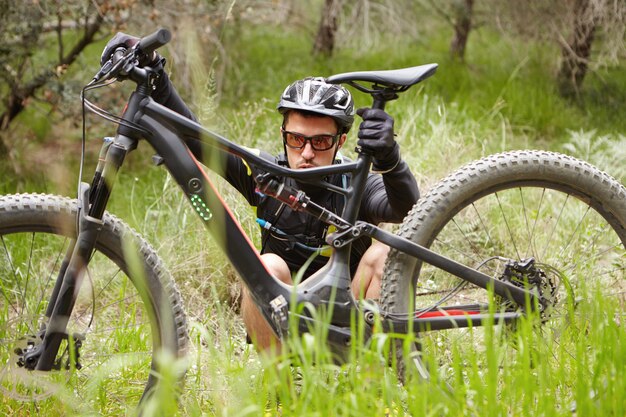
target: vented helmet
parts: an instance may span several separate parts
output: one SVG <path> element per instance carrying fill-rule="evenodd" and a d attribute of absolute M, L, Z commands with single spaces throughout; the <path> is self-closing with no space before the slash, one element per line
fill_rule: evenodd
<path fill-rule="evenodd" d="M 279 112 L 283 114 L 290 110 L 299 110 L 311 112 L 332 117 L 337 123 L 342 134 L 348 132 L 352 125 L 354 120 L 354 105 L 352 97 L 350 93 L 347 89 L 340 85 L 326 83 L 324 79 L 320 77 L 309 77 L 296 81 L 287 87 L 284 91 L 277 107 Z"/>

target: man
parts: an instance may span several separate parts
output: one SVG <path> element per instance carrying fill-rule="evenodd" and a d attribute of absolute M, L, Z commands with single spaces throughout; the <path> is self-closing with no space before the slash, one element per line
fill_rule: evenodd
<path fill-rule="evenodd" d="M 351 94 L 344 87 L 326 83 L 323 78 L 308 77 L 293 83 L 285 89 L 277 107 L 283 118 L 279 136 L 282 140 L 284 153 L 276 157 L 261 151 L 261 156 L 294 169 L 303 169 L 343 162 L 340 153 L 354 120 L 354 106 Z M 239 191 L 256 210 L 259 221 L 263 226 L 261 256 L 265 265 L 274 276 L 288 284 L 292 284 L 292 275 L 298 272 L 313 255 L 315 256 L 303 275 L 305 279 L 325 264 L 328 258 L 322 249 L 329 226 L 303 212 L 292 211 L 288 206 L 258 192 L 248 164 L 229 153 L 223 177 Z M 419 195 L 417 184 L 406 163 L 401 159 L 398 145 L 394 139 L 393 119 L 380 109 L 359 109 L 357 114 L 364 119 L 359 128 L 358 145 L 371 151 L 373 155 L 373 171 L 368 177 L 364 195 L 357 218 L 371 223 L 400 222 L 417 200 Z M 351 254 L 352 289 L 355 297 L 378 298 L 383 265 L 389 248 L 364 237 L 353 243 Z M 243 290 L 242 315 L 249 335 L 260 350 L 279 347 L 279 343 L 268 324 L 257 309 L 246 289 Z M 185 116 L 196 120 L 163 71 L 152 96 L 156 101 Z M 304 191 L 314 202 L 340 214 L 345 204 L 341 195 L 287 178 L 286 183 Z M 138 39 L 119 32 L 107 45 L 101 59 L 103 64 L 118 46 L 131 47 Z M 350 179 L 345 175 L 334 175 L 326 180 L 333 184 L 347 186 Z M 200 143 L 187 141 L 191 151 L 201 160 L 202 154 Z M 156 54 L 151 64 L 164 64 L 162 59 Z"/>

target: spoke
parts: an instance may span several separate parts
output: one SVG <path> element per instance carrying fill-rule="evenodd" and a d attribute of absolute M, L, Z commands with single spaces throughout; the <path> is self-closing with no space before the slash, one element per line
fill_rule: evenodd
<path fill-rule="evenodd" d="M 97 313 L 103 311 L 108 308 L 119 304 L 123 302 L 126 302 L 134 298 L 138 298 L 138 294 L 133 294 L 126 297 L 102 306 L 98 310 L 94 310 L 96 314 Z"/>
<path fill-rule="evenodd" d="M 26 279 L 23 292 L 22 293 L 22 315 L 24 315 L 27 305 L 26 299 L 27 295 L 27 290 L 29 283 L 32 264 L 33 253 L 34 249 L 35 235 L 34 231 L 31 235 L 31 239 L 29 251 L 28 264 L 27 268 Z M 28 330 L 33 331 L 32 328 Z"/>
<path fill-rule="evenodd" d="M 152 351 L 148 350 L 148 351 L 121 352 L 111 353 L 94 353 L 90 351 L 86 353 L 81 353 L 80 359 L 82 367 L 80 372 L 84 374 L 86 370 L 96 368 L 100 366 L 109 359 L 114 358 L 123 360 L 127 358 L 133 359 L 133 358 L 141 360 L 152 356 Z M 96 357 L 100 360 L 95 360 Z M 87 361 L 83 362 L 84 358 Z"/>
<path fill-rule="evenodd" d="M 109 286 L 121 271 L 122 270 L 118 268 L 115 272 L 102 288 L 101 288 L 96 297 L 98 297 L 99 298 L 102 294 Z"/>
<path fill-rule="evenodd" d="M 618 267 L 614 269 L 610 270 L 608 270 L 598 275 L 605 275 L 614 273 L 619 271 L 623 271 L 626 270 L 626 266 L 622 266 L 624 267 Z"/>
<path fill-rule="evenodd" d="M 92 310 L 92 316 L 88 325 L 86 328 L 90 328 L 92 324 L 93 318 L 94 316 L 99 314 L 100 312 L 104 311 L 109 308 L 131 300 L 138 297 L 138 294 L 132 294 L 126 297 L 107 304 L 102 306 L 97 309 L 95 307 L 95 303 L 91 303 L 92 307 L 91 312 Z M 76 321 L 78 322 L 80 318 L 84 317 L 88 310 L 86 308 L 85 311 L 76 317 Z"/>
<path fill-rule="evenodd" d="M 476 214 L 477 215 L 482 226 L 485 231 L 488 240 L 491 246 L 493 247 L 495 246 L 491 237 L 489 231 L 484 222 L 480 213 L 476 207 L 474 203 L 472 203 L 472 206 Z"/>
<path fill-rule="evenodd" d="M 147 350 L 145 351 L 122 352 L 121 352 L 102 354 L 81 354 L 81 358 L 88 357 L 100 357 L 104 358 L 119 357 L 127 357 L 138 356 L 151 355 L 153 351 Z"/>
<path fill-rule="evenodd" d="M 99 290 L 97 296 L 95 293 L 95 283 L 92 277 L 89 269 L 87 269 L 87 273 L 89 277 L 91 283 L 92 291 L 92 315 L 88 327 L 90 327 L 92 323 L 94 317 L 96 313 L 95 306 L 95 300 L 100 298 L 100 297 L 113 281 L 121 271 L 120 269 L 117 269 L 113 275 L 107 280 L 105 285 Z M 86 313 L 86 310 L 76 318 L 81 319 Z M 109 307 L 106 306 L 102 308 Z"/>
<path fill-rule="evenodd" d="M 458 249 L 456 245 L 454 246 L 442 240 L 437 237 L 435 241 L 440 243 L 441 245 L 450 249 L 450 250 L 455 252 L 475 262 L 476 265 L 480 265 L 484 260 L 480 260 L 480 259 L 473 256 L 460 249 Z M 487 266 L 487 267 L 490 271 L 494 273 L 497 272 L 494 268 Z M 438 250 L 438 252 L 444 252 L 439 250 Z M 478 252 L 476 255 L 479 256 Z"/>
<path fill-rule="evenodd" d="M 81 366 L 82 364 L 81 372 L 84 373 L 88 369 L 96 368 L 112 358 L 124 360 L 128 358 L 131 360 L 145 360 L 146 358 L 150 358 L 150 362 L 152 362 L 151 358 L 152 352 L 148 350 L 148 351 L 123 352 L 109 353 L 97 353 L 95 354 L 90 352 L 85 354 L 81 354 Z M 83 364 L 82 359 L 87 359 Z M 95 358 L 99 358 L 99 360 L 95 360 Z M 149 366 L 148 362 L 145 366 Z"/>
<path fill-rule="evenodd" d="M 108 327 L 102 329 L 96 330 L 91 329 L 87 334 L 95 335 L 106 334 L 121 330 L 137 329 L 150 324 L 149 321 L 143 321 L 145 322 L 135 323 L 131 325 L 122 326 Z"/>
<path fill-rule="evenodd" d="M 533 249 L 531 248 L 533 240 L 533 236 L 532 235 L 526 207 L 524 196 L 522 191 L 522 187 L 518 187 L 518 190 L 522 206 L 522 211 L 524 216 L 524 220 L 526 225 L 526 229 L 528 236 L 528 245 L 524 253 L 528 253 L 533 254 Z"/>
<path fill-rule="evenodd" d="M 502 217 L 505 223 L 508 232 L 511 239 L 511 243 L 513 244 L 518 259 L 521 259 L 521 257 L 509 224 L 507 220 L 507 217 L 504 212 L 499 196 L 498 192 L 494 193 L 494 194 L 498 203 Z M 504 254 L 505 256 L 508 254 Z"/>
<path fill-rule="evenodd" d="M 558 255 L 559 259 L 561 256 L 570 245 L 574 239 L 574 236 L 578 233 L 576 232 L 580 229 L 583 222 L 587 215 L 591 209 L 591 207 L 587 205 L 587 208 L 585 212 L 581 218 L 572 232 L 568 240 L 566 245 L 562 248 Z"/>
<path fill-rule="evenodd" d="M 626 290 L 622 290 L 622 291 L 615 292 L 604 294 L 604 297 L 615 297 L 620 296 L 626 294 Z M 625 268 L 621 268 L 622 270 Z M 626 314 L 626 312 L 623 313 Z"/>
<path fill-rule="evenodd" d="M 545 246 L 544 246 L 542 258 L 542 260 L 545 255 L 546 257 L 546 252 L 549 245 L 554 235 L 554 233 L 560 220 L 566 204 L 569 199 L 569 194 L 568 194 L 565 199 L 565 200 L 562 205 L 555 223 L 550 234 Z"/>
<path fill-rule="evenodd" d="M 537 208 L 537 213 L 533 223 L 532 229 L 530 233 L 530 237 L 529 246 L 534 257 L 537 257 L 539 254 L 536 247 L 533 243 L 534 243 L 535 229 L 539 219 L 545 195 L 546 188 L 543 188 L 542 191 L 538 207 Z"/>
<path fill-rule="evenodd" d="M 470 250 L 473 254 L 478 255 L 478 252 L 474 244 L 463 230 L 456 220 L 456 217 L 451 220 L 461 234 L 464 240 L 466 241 L 468 246 Z M 459 252 L 469 258 L 470 259 L 475 260 L 477 259 L 470 255 L 465 253 L 459 249 L 454 249 L 458 252 Z"/>
<path fill-rule="evenodd" d="M 600 237 L 605 235 L 605 232 L 607 229 L 612 230 L 612 229 L 609 224 L 605 224 L 605 226 L 601 229 L 597 230 L 597 231 L 590 240 L 589 244 L 582 250 L 582 253 L 589 253 L 592 247 L 594 247 L 598 241 Z"/>
<path fill-rule="evenodd" d="M 613 250 L 622 246 L 622 245 L 621 241 L 615 245 L 607 248 L 607 249 L 592 256 L 583 259 L 579 259 L 578 262 L 574 263 L 574 264 L 563 271 L 564 272 L 568 272 L 573 270 L 579 266 L 581 264 L 585 264 L 590 261 L 596 259 L 609 252 Z M 619 268 L 616 270 L 625 269 L 623 268 Z"/>
<path fill-rule="evenodd" d="M 8 263 L 10 268 L 13 273 L 13 277 L 17 282 L 19 280 L 16 269 L 13 264 L 13 261 L 8 250 L 4 237 L 5 236 L 0 236 Z M 4 285 L 2 285 L 2 293 L 8 304 L 13 311 L 18 317 L 20 314 L 16 307 L 9 297 L 7 293 Z"/>

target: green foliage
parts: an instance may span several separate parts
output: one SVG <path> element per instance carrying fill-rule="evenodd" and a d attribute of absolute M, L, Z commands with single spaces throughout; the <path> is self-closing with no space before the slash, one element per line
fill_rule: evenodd
<path fill-rule="evenodd" d="M 467 370 L 467 380 L 455 383 L 453 395 L 439 383 L 413 380 L 403 386 L 398 383 L 393 367 L 386 367 L 391 342 L 385 334 L 376 334 L 368 347 L 354 342 L 346 365 L 336 365 L 320 340 L 305 336 L 288 341 L 293 354 L 270 361 L 262 360 L 245 341 L 245 333 L 238 317 L 238 285 L 234 274 L 167 173 L 147 162 L 153 152 L 144 145 L 127 160 L 108 209 L 126 220 L 157 248 L 177 280 L 191 318 L 193 346 L 188 359 L 189 370 L 180 403 L 181 415 L 257 416 L 269 409 L 268 415 L 319 415 L 357 416 L 368 415 L 524 415 L 571 416 L 574 404 L 578 415 L 624 415 L 626 339 L 622 314 L 604 309 L 600 298 L 580 306 L 588 316 L 566 328 L 559 341 L 540 339 L 529 323 L 517 333 L 520 359 L 506 368 L 506 381 L 497 382 L 475 364 L 476 358 L 457 358 L 456 366 Z M 623 63 L 588 75 L 580 101 L 573 104 L 558 97 L 554 84 L 555 50 L 543 44 L 508 38 L 486 27 L 472 33 L 465 64 L 448 59 L 449 30 L 435 27 L 418 38 L 385 37 L 382 33 L 364 47 L 352 38 L 330 58 L 315 58 L 311 56 L 312 33 L 299 25 L 235 24 L 225 23 L 221 39 L 227 55 L 204 57 L 205 74 L 195 76 L 196 86 L 182 92 L 206 122 L 238 143 L 277 153 L 279 118 L 274 108 L 285 85 L 297 78 L 359 70 L 389 69 L 438 62 L 437 74 L 389 105 L 404 155 L 424 190 L 453 168 L 488 153 L 520 147 L 535 147 L 566 151 L 594 163 L 624 181 L 623 147 L 626 128 L 626 74 Z M 44 163 L 32 162 L 33 168 L 19 175 L 0 173 L 0 193 L 38 190 L 71 194 L 76 190 L 75 163 L 67 161 L 79 154 L 75 145 L 71 152 L 50 152 Z M 66 391 L 40 405 L 18 404 L 2 396 L 0 410 L 10 415 L 121 414 L 129 410 L 109 410 L 95 388 L 91 398 L 78 398 Z M 26 117 L 19 131 L 26 143 L 32 135 L 48 141 L 76 141 L 79 131 L 50 127 L 45 116 Z M 248 234 L 259 239 L 249 206 L 222 181 L 213 177 Z M 88 155 L 92 157 L 100 145 L 92 139 L 114 131 L 113 125 L 91 125 Z M 91 74 L 103 42 L 88 49 L 79 64 Z M 564 359 L 554 368 L 535 366 L 541 355 L 555 354 Z M 176 83 L 180 61 L 176 51 L 165 51 Z M 74 87 L 87 80 L 82 72 L 67 74 L 63 80 Z M 215 80 L 216 60 L 228 60 L 224 78 Z M 72 167 L 56 180 L 47 174 L 70 163 Z M 369 97 L 355 92 L 358 107 L 369 105 Z M 165 404 L 150 405 L 173 409 L 173 399 L 164 399 Z M 27 146 L 20 154 L 26 161 L 31 155 Z M 74 95 L 67 106 L 79 106 Z M 173 363 L 172 374 L 178 372 L 180 363 Z M 111 95 L 124 94 L 118 85 Z M 354 129 L 349 140 L 355 141 Z"/>
<path fill-rule="evenodd" d="M 597 127 L 599 117 L 602 130 L 623 131 L 626 127 L 613 110 L 624 106 L 623 88 L 610 88 L 619 84 L 623 71 L 608 70 L 606 79 L 601 72 L 591 75 L 589 82 L 592 86 L 583 92 L 583 102 L 575 105 L 559 97 L 554 85 L 555 57 L 557 51 L 542 44 L 530 42 L 521 46 L 518 40 L 509 39 L 487 29 L 473 33 L 466 64 L 449 59 L 445 47 L 447 33 L 432 34 L 429 44 L 416 43 L 407 38 L 393 39 L 393 54 L 386 46 L 386 41 L 365 51 L 352 48 L 340 48 L 333 58 L 316 58 L 310 55 L 310 37 L 305 33 L 288 28 L 278 31 L 262 26 L 237 28 L 237 38 L 232 40 L 232 58 L 233 74 L 225 80 L 222 104 L 226 107 L 239 107 L 242 102 L 275 98 L 290 81 L 309 75 L 327 76 L 335 73 L 359 70 L 390 69 L 436 62 L 440 65 L 436 75 L 423 83 L 428 92 L 443 97 L 445 101 L 468 109 L 468 116 L 485 122 L 484 118 L 503 117 L 523 133 L 529 132 L 536 138 L 546 138 L 551 141 L 561 141 L 566 129 Z M 608 98 L 610 107 L 594 98 L 598 96 L 596 88 L 610 94 Z M 365 106 L 369 101 L 360 95 L 359 105 Z M 408 103 L 403 96 L 402 104 Z"/>
<path fill-rule="evenodd" d="M 184 366 L 189 369 L 179 405 L 169 391 L 153 396 L 146 409 L 153 415 L 162 415 L 178 408 L 180 416 L 218 415 L 223 416 L 295 415 L 343 416 L 386 415 L 392 416 L 527 415 L 557 416 L 586 415 L 596 416 L 624 415 L 626 404 L 623 398 L 626 383 L 621 376 L 626 372 L 626 334 L 618 311 L 607 310 L 599 298 L 589 297 L 588 301 L 579 304 L 577 313 L 559 335 L 558 342 L 549 335 L 539 332 L 533 319 L 522 321 L 510 337 L 516 346 L 514 359 L 508 362 L 498 362 L 505 347 L 494 342 L 486 351 L 473 356 L 455 357 L 453 365 L 464 371 L 464 380 L 452 381 L 448 388 L 436 380 L 428 382 L 412 377 L 404 384 L 400 384 L 395 374 L 394 365 L 388 366 L 391 339 L 388 335 L 375 333 L 371 342 L 364 346 L 358 336 L 354 339 L 346 364 L 337 364 L 332 359 L 327 346 L 309 334 L 289 339 L 290 353 L 274 359 L 262 359 L 241 341 L 242 334 L 233 311 L 221 305 L 214 306 L 210 317 L 192 322 L 192 347 L 186 363 L 169 360 L 164 373 L 174 375 Z M 20 416 L 36 412 L 47 415 L 119 415 L 133 412 L 111 408 L 109 403 L 100 401 L 98 389 L 95 385 L 87 397 L 77 398 L 70 392 L 61 392 L 37 405 L 16 403 L 4 396 L 0 402 L 2 409 L 11 415 Z M 541 357 L 559 356 L 560 361 L 550 361 L 555 367 L 542 366 Z M 462 346 L 465 340 L 457 339 L 448 348 L 452 355 Z M 506 375 L 505 381 L 494 380 L 495 371 Z M 485 368 L 482 364 L 486 356 L 495 359 Z M 355 321 L 355 329 L 363 324 Z M 313 329 L 314 334 L 324 329 Z"/>

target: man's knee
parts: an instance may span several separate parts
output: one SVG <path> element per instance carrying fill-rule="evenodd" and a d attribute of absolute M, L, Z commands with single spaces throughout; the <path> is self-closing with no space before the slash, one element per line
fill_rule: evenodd
<path fill-rule="evenodd" d="M 382 243 L 374 241 L 364 254 L 361 260 L 367 267 L 373 271 L 373 273 L 379 277 L 382 277 L 385 262 L 390 249 L 390 247 Z"/>
<path fill-rule="evenodd" d="M 264 264 L 270 273 L 284 283 L 289 284 L 293 283 L 290 270 L 285 260 L 276 254 L 272 253 L 267 253 L 260 256 Z"/>
<path fill-rule="evenodd" d="M 248 339 L 254 342 L 258 350 L 268 353 L 280 350 L 280 342 L 275 336 L 271 328 L 255 304 L 247 288 L 243 285 L 241 311 L 248 335 Z M 276 254 L 263 254 L 261 257 L 265 266 L 270 273 L 281 281 L 287 284 L 292 284 L 291 274 L 286 262 Z"/>
<path fill-rule="evenodd" d="M 373 242 L 361 258 L 357 270 L 353 279 L 352 287 L 355 297 L 360 298 L 379 298 L 381 282 L 385 261 L 390 249 L 388 246 L 379 242 Z"/>

